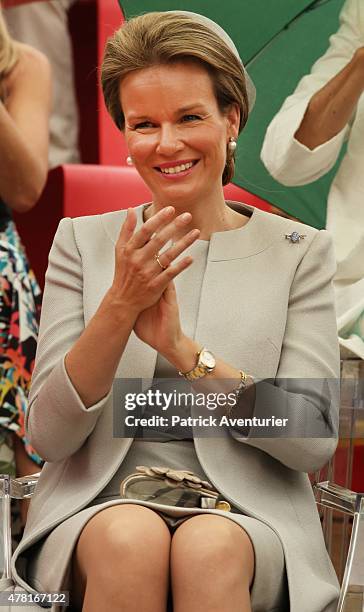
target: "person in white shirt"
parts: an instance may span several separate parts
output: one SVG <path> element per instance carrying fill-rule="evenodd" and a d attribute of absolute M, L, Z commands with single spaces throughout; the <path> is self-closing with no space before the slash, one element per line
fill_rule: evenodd
<path fill-rule="evenodd" d="M 364 359 L 364 95 L 364 2 L 360 0 L 346 0 L 340 16 L 340 28 L 331 38 L 328 50 L 313 66 L 309 75 L 302 78 L 293 94 L 287 98 L 267 130 L 261 154 L 262 160 L 270 173 L 276 180 L 288 186 L 302 185 L 315 181 L 331 169 L 339 156 L 343 143 L 347 140 L 347 150 L 329 192 L 327 215 L 327 228 L 333 233 L 338 267 L 335 280 L 340 341 L 345 356 L 345 348 Z"/>

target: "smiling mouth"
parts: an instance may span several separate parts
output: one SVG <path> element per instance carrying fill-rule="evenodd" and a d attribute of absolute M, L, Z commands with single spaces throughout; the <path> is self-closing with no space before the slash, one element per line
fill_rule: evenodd
<path fill-rule="evenodd" d="M 183 172 L 185 172 L 197 164 L 199 160 L 195 160 L 187 162 L 177 165 L 179 164 L 173 165 L 175 166 L 162 167 L 158 166 L 154 168 L 162 174 L 179 174 Z"/>

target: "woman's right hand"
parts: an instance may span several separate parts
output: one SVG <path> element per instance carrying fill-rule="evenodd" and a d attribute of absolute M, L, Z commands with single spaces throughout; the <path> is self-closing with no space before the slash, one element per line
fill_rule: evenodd
<path fill-rule="evenodd" d="M 141 312 L 157 302 L 170 282 L 193 262 L 192 257 L 186 256 L 173 265 L 173 261 L 189 246 L 199 237 L 199 229 L 187 231 L 188 225 L 191 221 L 192 217 L 190 213 L 185 213 L 175 216 L 175 210 L 171 205 L 160 210 L 146 221 L 139 230 L 135 232 L 137 219 L 135 209 L 128 209 L 126 220 L 121 229 L 115 250 L 115 269 L 114 278 L 110 291 L 112 298 L 137 316 Z M 186 227 L 186 233 L 161 254 L 159 258 L 161 265 L 156 261 L 156 256 L 166 244 L 176 233 L 180 233 Z"/>
<path fill-rule="evenodd" d="M 184 230 L 191 221 L 191 214 L 175 216 L 175 209 L 168 206 L 151 217 L 136 231 L 136 211 L 129 209 L 115 248 L 115 269 L 113 282 L 92 318 L 65 357 L 65 365 L 69 378 L 86 408 L 93 406 L 109 393 L 121 358 L 140 312 L 155 304 L 160 298 L 167 286 L 178 274 L 192 263 L 192 257 L 184 257 L 174 265 L 168 265 L 198 237 L 200 231 L 189 232 L 183 235 Z M 160 256 L 161 264 L 168 267 L 163 271 L 154 256 L 176 234 L 182 237 Z"/>

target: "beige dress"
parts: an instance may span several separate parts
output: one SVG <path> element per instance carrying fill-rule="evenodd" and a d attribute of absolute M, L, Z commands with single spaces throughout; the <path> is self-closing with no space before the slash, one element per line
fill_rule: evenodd
<path fill-rule="evenodd" d="M 136 465 L 165 465 L 178 469 L 189 469 L 208 480 L 198 459 L 193 441 L 188 439 L 174 440 L 167 434 L 162 441 L 135 440 L 113 478 L 92 502 L 88 506 L 59 525 L 37 544 L 27 551 L 28 564 L 27 573 L 28 582 L 39 591 L 69 590 L 71 586 L 70 577 L 70 563 L 74 549 L 81 531 L 91 517 L 104 508 L 131 501 L 120 499 L 119 493 L 120 481 L 135 470 Z M 239 524 L 249 535 L 255 551 L 255 575 L 252 590 L 252 612 L 284 612 L 289 610 L 284 554 L 279 537 L 268 525 L 241 513 L 239 509 L 232 507 L 232 512 L 187 508 L 173 508 L 150 502 L 133 501 L 133 502 L 155 509 L 166 521 L 172 532 L 177 528 L 181 521 L 200 513 L 211 513 L 226 517 Z M 209 245 L 208 241 L 199 240 L 188 249 L 194 260 L 194 264 L 177 279 L 176 285 L 182 328 L 189 337 L 194 336 L 201 290 Z M 176 377 L 177 373 L 163 357 L 158 356 L 155 374 L 156 378 Z M 52 558 L 52 567 L 48 564 Z"/>

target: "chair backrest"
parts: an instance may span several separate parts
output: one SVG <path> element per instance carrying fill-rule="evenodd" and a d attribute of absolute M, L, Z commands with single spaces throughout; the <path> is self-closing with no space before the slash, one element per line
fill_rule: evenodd
<path fill-rule="evenodd" d="M 60 219 L 67 216 L 72 217 L 96 214 L 122 209 L 140 204 L 151 200 L 151 194 L 134 168 L 126 166 L 122 167 L 87 165 L 64 165 L 51 171 L 49 175 L 46 187 L 37 205 L 31 212 L 24 215 L 14 215 L 20 233 L 27 250 L 28 256 L 39 282 L 43 286 L 49 251 Z M 225 189 L 226 198 L 245 202 L 259 207 L 260 202 L 252 195 L 230 183 Z"/>
<path fill-rule="evenodd" d="M 112 121 L 106 109 L 103 98 L 101 87 L 98 87 L 98 121 L 99 143 L 99 163 L 105 165 L 113 165 L 118 166 L 126 164 L 127 148 L 123 137 Z M 97 46 L 98 66 L 101 66 L 106 42 L 108 38 L 121 26 L 124 21 L 124 17 L 117 0 L 97 0 Z"/>
<path fill-rule="evenodd" d="M 80 133 L 79 139 L 82 161 L 89 164 L 119 165 L 124 164 L 127 155 L 124 139 L 113 123 L 106 110 L 101 90 L 99 68 L 102 62 L 105 44 L 107 39 L 124 21 L 123 15 L 119 6 L 117 0 L 78 0 L 72 6 L 69 12 L 69 27 L 73 48 L 76 93 L 79 107 Z"/>

